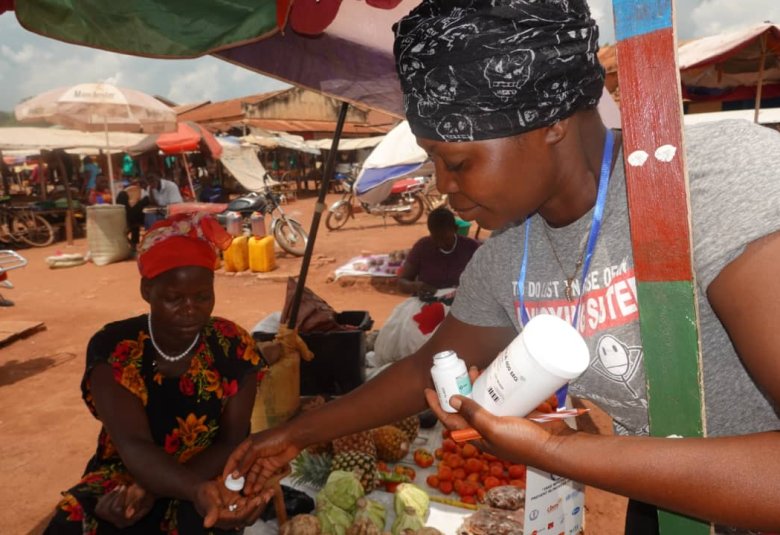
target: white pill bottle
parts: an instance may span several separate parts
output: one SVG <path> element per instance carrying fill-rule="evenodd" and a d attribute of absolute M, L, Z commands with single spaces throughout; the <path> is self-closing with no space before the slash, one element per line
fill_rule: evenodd
<path fill-rule="evenodd" d="M 472 387 L 467 368 L 464 361 L 458 357 L 454 351 L 448 350 L 434 354 L 433 360 L 434 364 L 431 369 L 431 373 L 440 405 L 444 411 L 451 413 L 458 412 L 449 403 L 449 399 L 454 395 L 459 395 L 470 397 L 472 391 Z"/>
<path fill-rule="evenodd" d="M 571 324 L 556 316 L 540 314 L 533 317 L 525 326 L 522 332 L 497 356 L 491 364 L 478 378 L 473 385 L 472 399 L 494 415 L 523 417 L 527 415 L 564 385 L 581 375 L 589 365 L 589 351 L 583 338 Z"/>

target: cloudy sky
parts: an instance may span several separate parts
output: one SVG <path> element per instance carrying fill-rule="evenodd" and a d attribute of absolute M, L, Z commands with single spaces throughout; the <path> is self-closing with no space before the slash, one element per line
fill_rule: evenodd
<path fill-rule="evenodd" d="M 18 24 L 13 13 L 4 13 L 0 18 L 0 110 L 10 111 L 20 100 L 53 88 L 83 82 L 108 81 L 149 93 L 160 95 L 178 103 L 210 100 L 214 101 L 279 89 L 286 86 L 277 81 L 211 57 L 206 57 L 194 60 L 156 60 L 132 57 L 75 46 L 40 37 L 25 30 Z M 769 20 L 780 24 L 780 0 L 675 0 L 678 38 L 688 39 L 710 35 Z M 601 44 L 615 42 L 612 21 L 611 0 L 589 0 L 593 14 L 601 26 Z"/>

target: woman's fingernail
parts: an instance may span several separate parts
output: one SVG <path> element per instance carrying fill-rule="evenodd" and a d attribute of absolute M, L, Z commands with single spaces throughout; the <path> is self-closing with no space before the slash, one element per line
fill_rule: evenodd
<path fill-rule="evenodd" d="M 449 402 L 450 406 L 456 410 L 459 410 L 462 404 L 462 400 L 456 397 L 452 397 Z"/>

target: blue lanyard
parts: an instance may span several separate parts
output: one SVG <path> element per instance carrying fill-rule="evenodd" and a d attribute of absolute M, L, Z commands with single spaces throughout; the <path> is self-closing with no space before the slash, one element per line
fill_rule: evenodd
<path fill-rule="evenodd" d="M 577 329 L 580 306 L 584 292 L 584 283 L 587 276 L 595 247 L 603 220 L 604 210 L 610 175 L 614 142 L 614 136 L 611 129 L 607 129 L 604 150 L 602 158 L 596 204 L 593 211 L 592 222 L 587 243 L 580 283 L 580 292 L 573 317 L 573 326 Z M 521 325 L 525 325 L 530 319 L 524 304 L 525 291 L 524 286 L 527 273 L 528 247 L 531 224 L 530 215 L 525 222 L 525 230 L 522 261 L 519 277 L 517 282 L 518 304 Z M 564 386 L 557 393 L 559 407 L 565 406 L 565 400 L 568 386 Z"/>

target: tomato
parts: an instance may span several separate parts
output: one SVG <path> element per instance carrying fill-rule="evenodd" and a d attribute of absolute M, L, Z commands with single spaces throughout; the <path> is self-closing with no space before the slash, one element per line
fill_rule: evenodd
<path fill-rule="evenodd" d="M 454 469 L 459 468 L 465 465 L 464 459 L 458 455 L 453 454 L 449 456 L 445 459 L 445 464 Z"/>
<path fill-rule="evenodd" d="M 443 493 L 444 494 L 451 494 L 453 491 L 453 483 L 450 481 L 440 481 L 439 486 L 439 491 Z"/>
<path fill-rule="evenodd" d="M 472 495 L 461 496 L 461 501 L 464 503 L 475 505 L 477 504 L 475 497 Z"/>
<path fill-rule="evenodd" d="M 439 467 L 438 476 L 440 481 L 452 481 L 453 477 L 453 470 L 448 466 L 444 465 Z"/>
<path fill-rule="evenodd" d="M 466 477 L 466 471 L 462 468 L 457 468 L 453 470 L 453 479 L 458 480 L 464 480 Z"/>
<path fill-rule="evenodd" d="M 461 453 L 462 457 L 466 459 L 474 457 L 478 455 L 479 451 L 474 445 L 468 443 L 463 445 Z"/>
<path fill-rule="evenodd" d="M 390 469 L 387 464 L 383 461 L 378 461 L 376 465 L 377 471 L 382 472 L 390 472 Z"/>
<path fill-rule="evenodd" d="M 521 465 L 513 464 L 508 468 L 508 472 L 510 479 L 525 479 L 526 475 L 526 469 L 525 465 Z"/>
<path fill-rule="evenodd" d="M 414 480 L 416 476 L 416 471 L 411 467 L 400 464 L 396 464 L 393 469 L 393 473 L 399 475 L 406 476 L 410 480 Z"/>
<path fill-rule="evenodd" d="M 501 478 L 503 476 L 504 472 L 504 467 L 498 463 L 494 463 L 490 465 L 490 467 L 489 472 L 491 476 L 493 476 L 497 478 Z"/>
<path fill-rule="evenodd" d="M 483 463 L 477 459 L 470 458 L 465 461 L 464 468 L 467 473 L 472 474 L 477 474 L 482 471 Z"/>
<path fill-rule="evenodd" d="M 434 453 L 435 458 L 438 460 L 440 460 L 444 458 L 444 454 L 445 454 L 444 450 L 441 448 L 437 448 Z"/>
<path fill-rule="evenodd" d="M 525 488 L 526 485 L 524 480 L 517 479 L 513 479 L 509 481 L 509 485 L 519 488 Z"/>
<path fill-rule="evenodd" d="M 434 462 L 434 458 L 432 454 L 427 450 L 423 448 L 420 448 L 414 451 L 413 458 L 416 465 L 422 468 L 426 468 L 432 466 Z"/>
<path fill-rule="evenodd" d="M 486 478 L 484 482 L 484 486 L 486 490 L 490 490 L 490 489 L 501 485 L 501 483 L 499 479 L 495 477 L 491 476 L 490 476 Z"/>
<path fill-rule="evenodd" d="M 442 441 L 442 449 L 446 452 L 455 452 L 458 450 L 458 446 L 456 442 L 450 438 L 448 438 Z"/>
<path fill-rule="evenodd" d="M 391 493 L 395 493 L 399 484 L 402 482 L 388 481 L 383 481 L 382 483 L 385 488 L 386 492 Z"/>
<path fill-rule="evenodd" d="M 427 485 L 433 488 L 438 488 L 440 482 L 438 476 L 434 474 L 430 474 L 426 479 L 426 481 Z"/>

